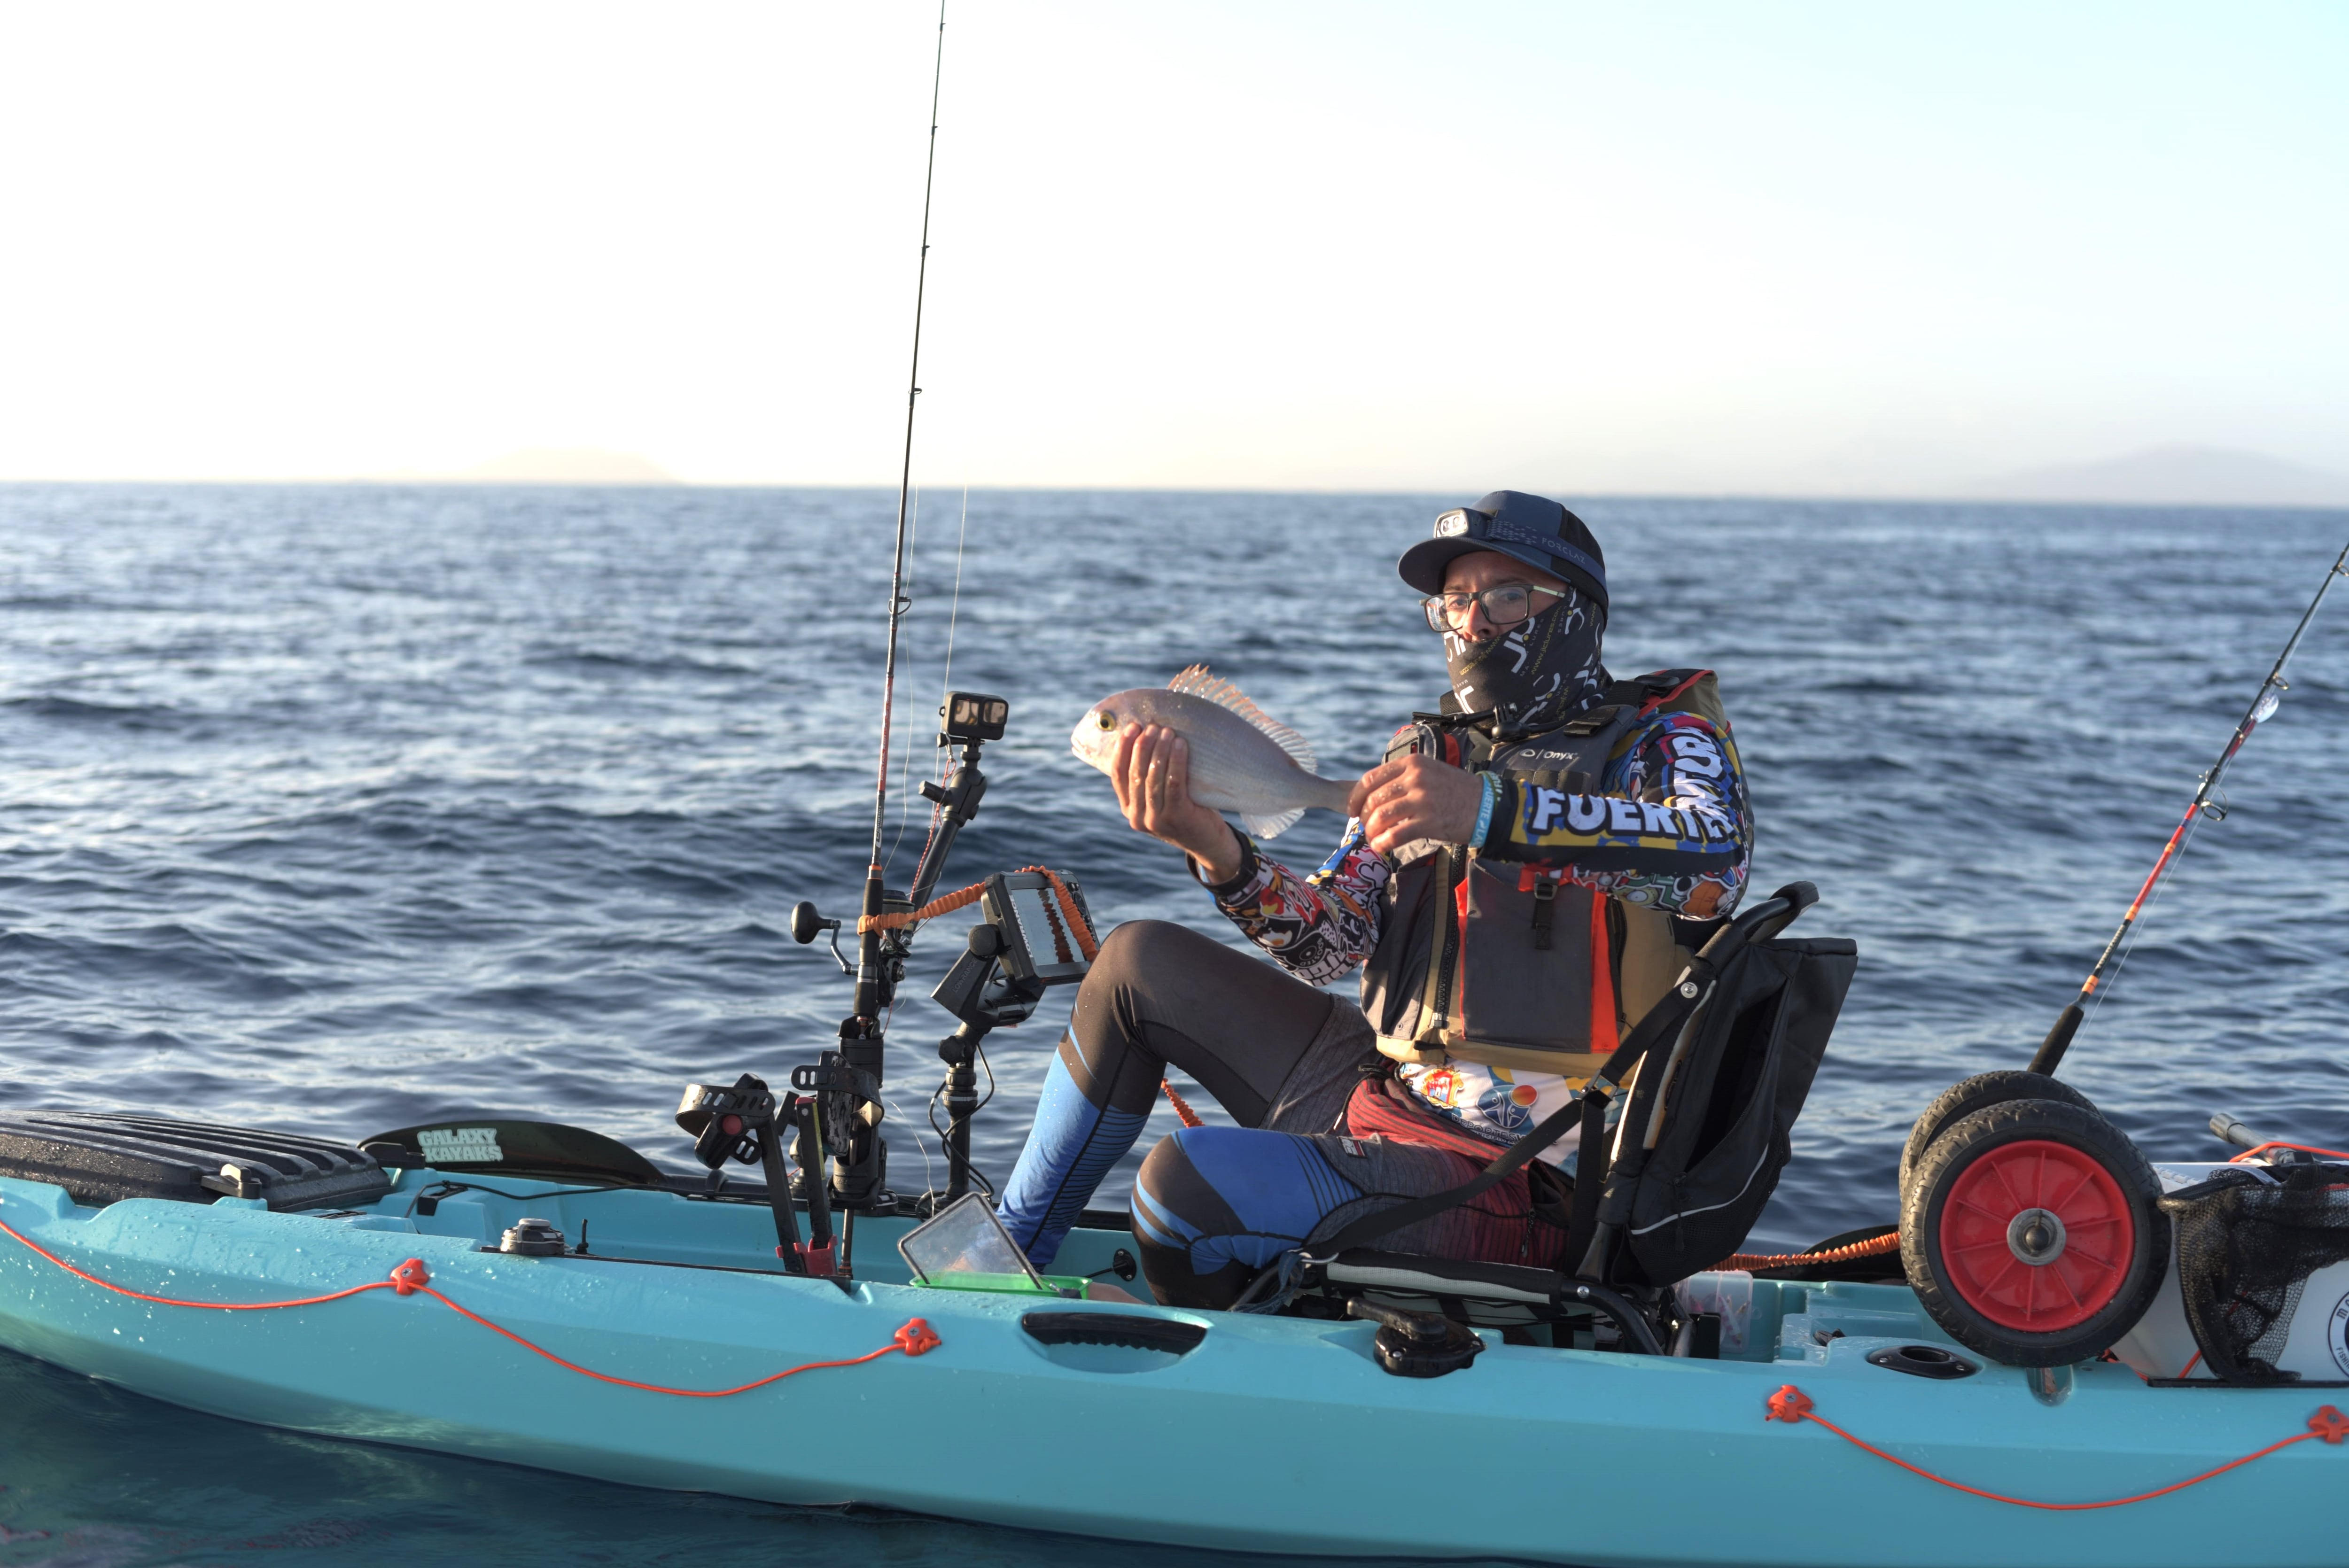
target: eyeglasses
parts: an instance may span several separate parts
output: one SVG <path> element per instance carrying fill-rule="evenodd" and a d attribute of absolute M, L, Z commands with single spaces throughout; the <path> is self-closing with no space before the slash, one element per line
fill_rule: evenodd
<path fill-rule="evenodd" d="M 1421 602 L 1429 628 L 1439 633 L 1455 632 L 1467 625 L 1473 610 L 1480 606 L 1488 624 L 1503 628 L 1516 624 L 1548 606 L 1536 601 L 1535 595 L 1541 595 L 1545 601 L 1567 597 L 1566 593 L 1521 583 L 1506 583 L 1477 593 L 1456 592 L 1430 596 Z"/>

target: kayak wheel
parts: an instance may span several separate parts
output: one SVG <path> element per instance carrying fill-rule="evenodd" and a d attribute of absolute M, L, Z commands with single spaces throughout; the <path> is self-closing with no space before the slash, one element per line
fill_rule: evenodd
<path fill-rule="evenodd" d="M 1901 1155 L 1897 1190 L 1904 1202 L 1916 1170 L 1935 1140 L 1951 1126 L 1972 1113 L 1996 1104 L 2026 1099 L 2055 1100 L 2094 1111 L 2090 1099 L 2070 1085 L 2044 1074 L 2020 1069 L 2004 1069 L 1976 1075 L 1950 1087 L 1933 1099 L 1913 1125 Z"/>
<path fill-rule="evenodd" d="M 2064 1100 L 2021 1099 L 1991 1105 L 1955 1120 L 1936 1138 L 1915 1171 L 1903 1207 L 1902 1250 L 1907 1274 L 1926 1310 L 1952 1338 L 1999 1361 L 2029 1367 L 2063 1365 L 2097 1356 L 2136 1326 L 2163 1282 L 2170 1250 L 2169 1220 L 2158 1209 L 2158 1181 L 2137 1148 L 2096 1110 Z"/>

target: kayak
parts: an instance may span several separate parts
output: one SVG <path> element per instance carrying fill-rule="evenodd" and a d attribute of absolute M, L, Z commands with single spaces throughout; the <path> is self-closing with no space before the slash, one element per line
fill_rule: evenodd
<path fill-rule="evenodd" d="M 2326 1388 L 2166 1385 L 2109 1359 L 2053 1369 L 2000 1367 L 1952 1342 L 1902 1284 L 1754 1278 L 1714 1355 L 1636 1355 L 1479 1327 L 1474 1359 L 1442 1377 L 1395 1376 L 1381 1366 L 1375 1321 L 1194 1311 L 1088 1297 L 1081 1282 L 1131 1275 L 1123 1216 L 1089 1212 L 1041 1286 L 953 1290 L 915 1281 L 896 1249 L 911 1221 L 863 1213 L 844 1243 L 853 1279 L 784 1273 L 763 1191 L 709 1190 L 696 1179 L 600 1186 L 422 1166 L 384 1171 L 373 1190 L 273 1210 L 269 1192 L 78 1202 L 56 1182 L 0 1176 L 0 1346 L 161 1400 L 274 1428 L 511 1462 L 628 1485 L 723 1493 L 787 1504 L 860 1504 L 1102 1538 L 1299 1554 L 1502 1558 L 1587 1563 L 2200 1565 L 2253 1555 L 2265 1565 L 2338 1563 L 2344 1554 L 2328 1500 L 2349 1477 L 2349 1426 Z M 1415 1486 L 1381 1486 L 1408 1462 Z"/>

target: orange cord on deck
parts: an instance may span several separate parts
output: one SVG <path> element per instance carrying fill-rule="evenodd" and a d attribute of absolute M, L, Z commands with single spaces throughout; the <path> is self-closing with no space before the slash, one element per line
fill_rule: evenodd
<path fill-rule="evenodd" d="M 2349 1161 L 2349 1153 L 2292 1142 L 2275 1140 L 2261 1143 L 2234 1157 L 2230 1163 L 2251 1163 L 2272 1150 L 2290 1150 Z"/>
<path fill-rule="evenodd" d="M 402 1272 L 410 1265 L 404 1264 L 388 1279 L 320 1295 L 283 1301 L 251 1303 L 219 1303 L 181 1300 L 134 1291 L 110 1283 L 62 1259 L 0 1221 L 0 1231 L 69 1274 L 117 1294 L 154 1304 L 210 1310 L 234 1311 L 267 1310 L 316 1305 L 338 1300 L 376 1290 L 392 1289 L 404 1295 L 416 1287 L 404 1280 Z M 414 1264 L 419 1272 L 423 1265 Z"/>
<path fill-rule="evenodd" d="M 125 1288 L 74 1265 L 0 1221 L 0 1231 L 68 1274 L 120 1295 L 155 1304 L 208 1310 L 236 1311 L 274 1310 L 333 1302 L 376 1290 L 390 1289 L 401 1296 L 420 1294 L 431 1296 L 462 1316 L 569 1370 L 598 1381 L 676 1397 L 715 1398 L 747 1392 L 808 1370 L 858 1366 L 895 1351 L 916 1357 L 942 1343 L 924 1319 L 915 1317 L 896 1330 L 891 1344 L 854 1357 L 806 1363 L 734 1387 L 713 1390 L 681 1389 L 636 1381 L 597 1372 L 569 1361 L 463 1306 L 431 1286 L 427 1267 L 420 1259 L 409 1258 L 394 1269 L 387 1279 L 321 1295 L 277 1301 L 245 1303 L 201 1302 L 160 1296 Z"/>
<path fill-rule="evenodd" d="M 1842 1262 L 1898 1252 L 1900 1243 L 1898 1233 L 1819 1252 L 1785 1254 L 1733 1254 L 1713 1266 L 1713 1271 L 1739 1271 L 1753 1272 L 1806 1264 Z"/>
<path fill-rule="evenodd" d="M 715 1398 L 748 1392 L 805 1371 L 862 1365 L 895 1351 L 918 1357 L 942 1343 L 923 1318 L 913 1318 L 896 1331 L 892 1343 L 861 1356 L 841 1359 L 805 1363 L 731 1388 L 710 1390 L 683 1389 L 641 1382 L 605 1374 L 576 1365 L 457 1304 L 429 1285 L 419 1284 L 414 1288 L 434 1297 L 461 1315 L 564 1368 L 601 1382 L 675 1397 Z"/>
<path fill-rule="evenodd" d="M 984 881 L 936 899 L 916 910 L 876 916 L 860 916 L 857 931 L 900 929 L 965 907 L 978 901 L 987 885 Z M 1049 882 L 1081 953 L 1089 963 L 1098 956 L 1098 943 L 1087 921 L 1059 875 L 1043 866 L 1027 866 L 1019 871 L 1042 874 Z M 1166 1079 L 1162 1078 L 1162 1089 L 1185 1127 L 1198 1127 L 1204 1123 Z"/>
<path fill-rule="evenodd" d="M 2349 1436 L 2349 1418 L 2333 1405 L 2322 1406 L 2306 1422 L 2308 1429 L 2184 1480 L 2131 1496 L 2088 1502 L 2052 1502 L 2012 1497 L 1957 1482 L 1925 1470 L 1878 1448 L 1815 1413 L 1814 1403 L 1793 1384 L 1784 1386 L 1768 1399 L 1765 1419 L 1797 1424 L 1806 1420 L 1822 1427 L 1865 1451 L 1939 1485 L 1998 1502 L 2051 1511 L 2084 1511 L 2116 1507 L 2151 1500 L 2189 1488 L 2313 1437 L 2338 1447 Z"/>

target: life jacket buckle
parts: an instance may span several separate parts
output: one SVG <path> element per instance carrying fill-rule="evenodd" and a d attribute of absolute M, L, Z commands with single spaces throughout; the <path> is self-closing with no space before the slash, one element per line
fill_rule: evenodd
<path fill-rule="evenodd" d="M 1549 951 L 1553 949 L 1555 907 L 1558 886 L 1563 878 L 1563 872 L 1545 872 L 1530 865 L 1521 869 L 1519 892 L 1531 892 L 1534 901 L 1531 920 L 1534 948 L 1537 951 Z"/>

